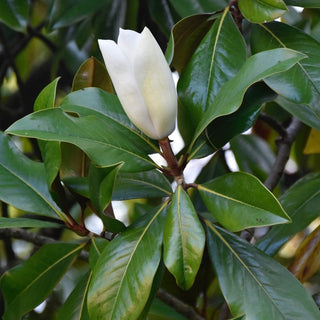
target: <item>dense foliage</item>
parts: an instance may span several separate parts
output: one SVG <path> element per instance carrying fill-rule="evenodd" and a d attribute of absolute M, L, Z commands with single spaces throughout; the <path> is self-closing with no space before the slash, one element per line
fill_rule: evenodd
<path fill-rule="evenodd" d="M 320 161 L 320 6 L 318 0 L 121 0 L 0 0 L 0 192 L 1 210 L 0 223 L 1 289 L 0 314 L 4 320 L 31 319 L 87 320 L 116 319 L 218 319 L 277 320 L 320 319 L 320 281 L 318 272 L 320 264 Z M 166 60 L 177 78 L 178 113 L 177 126 L 179 132 L 158 141 L 151 139 L 131 122 L 118 99 L 98 47 L 98 39 L 117 39 L 119 27 L 141 32 L 145 26 L 149 28 L 165 53 Z"/>

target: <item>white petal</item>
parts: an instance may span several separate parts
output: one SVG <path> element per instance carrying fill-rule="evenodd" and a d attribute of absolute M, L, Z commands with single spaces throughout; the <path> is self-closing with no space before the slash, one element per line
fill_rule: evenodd
<path fill-rule="evenodd" d="M 156 132 L 159 140 L 169 135 L 174 130 L 177 108 L 177 95 L 171 71 L 167 63 L 160 47 L 148 28 L 145 28 L 138 39 L 138 43 L 136 47 L 134 66 L 134 74 L 145 101 Z"/>
<path fill-rule="evenodd" d="M 115 42 L 111 40 L 98 40 L 99 46 L 107 69 L 120 102 L 126 113 L 130 119 L 141 131 L 150 136 L 150 134 L 154 136 L 154 131 L 152 123 L 143 98 L 136 83 L 136 80 L 133 74 L 132 66 L 126 56 Z"/>
<path fill-rule="evenodd" d="M 132 64 L 135 55 L 137 44 L 138 46 L 138 40 L 140 36 L 141 38 L 141 34 L 135 31 L 131 30 L 121 29 L 120 27 L 120 30 L 118 38 L 118 45 L 121 49 L 124 54 L 126 55 L 130 62 Z"/>

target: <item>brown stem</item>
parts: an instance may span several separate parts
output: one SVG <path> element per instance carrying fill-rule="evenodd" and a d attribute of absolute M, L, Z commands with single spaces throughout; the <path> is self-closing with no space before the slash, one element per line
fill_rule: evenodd
<path fill-rule="evenodd" d="M 183 170 L 179 165 L 177 160 L 172 150 L 170 142 L 168 138 L 163 138 L 165 139 L 159 140 L 159 144 L 162 151 L 162 155 L 166 161 L 169 168 L 168 173 L 174 177 L 177 182 L 179 182 L 179 178 L 183 180 Z"/>

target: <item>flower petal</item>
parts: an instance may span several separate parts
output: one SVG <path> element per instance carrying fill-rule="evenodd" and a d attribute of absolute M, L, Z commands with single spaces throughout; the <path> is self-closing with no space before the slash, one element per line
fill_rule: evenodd
<path fill-rule="evenodd" d="M 144 28 L 144 29 L 137 41 L 135 48 L 134 73 L 136 80 L 143 97 L 146 104 L 156 132 L 159 140 L 167 136 L 174 130 L 177 108 L 177 95 L 171 71 L 167 63 L 160 47 L 148 28 Z"/>
<path fill-rule="evenodd" d="M 112 40 L 99 40 L 98 41 L 101 53 L 102 53 L 105 64 L 120 102 L 126 113 L 130 119 L 141 131 L 150 136 L 154 136 L 154 129 L 143 98 L 136 83 L 136 80 L 133 74 L 133 69 L 126 55 L 122 51 L 120 47 Z"/>

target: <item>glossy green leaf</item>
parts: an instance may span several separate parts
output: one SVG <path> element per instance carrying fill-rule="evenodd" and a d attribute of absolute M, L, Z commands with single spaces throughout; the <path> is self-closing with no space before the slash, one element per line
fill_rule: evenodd
<path fill-rule="evenodd" d="M 90 320 L 88 312 L 86 300 L 88 288 L 91 279 L 92 273 L 90 270 L 89 272 L 85 273 L 83 277 L 79 281 L 76 286 L 67 299 L 64 303 L 62 307 L 58 312 L 57 319 L 62 320 Z"/>
<path fill-rule="evenodd" d="M 189 16 L 194 14 L 206 12 L 213 12 L 213 11 L 221 9 L 227 6 L 228 2 L 227 0 L 217 0 L 213 1 L 201 0 L 170 0 L 170 2 L 177 12 L 183 17 Z"/>
<path fill-rule="evenodd" d="M 160 262 L 161 254 L 162 233 L 164 218 L 163 214 L 165 210 L 166 204 L 145 216 L 108 244 L 102 253 L 95 266 L 88 294 L 88 303 L 89 313 L 92 320 L 108 319 L 117 320 L 136 319 L 142 311 L 148 299 L 154 277 Z"/>
<path fill-rule="evenodd" d="M 277 22 L 255 26 L 252 33 L 251 44 L 253 52 L 257 52 L 277 48 L 288 48 L 299 51 L 306 54 L 307 58 L 297 63 L 294 67 L 287 71 L 268 77 L 265 81 L 269 86 L 279 94 L 289 100 L 298 104 L 303 104 L 311 109 L 318 119 L 320 118 L 320 77 L 319 75 L 320 67 L 318 58 L 320 53 L 320 43 L 302 31 L 286 24 Z M 305 118 L 303 112 L 299 113 L 294 115 L 298 116 L 303 121 L 310 116 L 306 115 Z"/>
<path fill-rule="evenodd" d="M 244 41 L 227 8 L 223 13 L 214 23 L 193 54 L 189 62 L 180 76 L 177 88 L 179 98 L 181 105 L 178 112 L 183 113 L 184 122 L 179 121 L 179 129 L 185 141 L 189 141 L 193 134 L 205 111 L 209 109 L 213 103 L 220 89 L 226 82 L 234 77 L 242 66 L 246 59 L 246 50 Z"/>
<path fill-rule="evenodd" d="M 202 226 L 188 194 L 184 191 L 182 187 L 178 186 L 169 205 L 163 238 L 164 252 L 164 262 L 167 268 L 174 276 L 178 285 L 185 290 L 188 290 L 193 284 L 201 263 L 205 242 L 205 234 Z"/>
<path fill-rule="evenodd" d="M 251 22 L 256 23 L 260 23 L 273 20 L 283 15 L 287 10 L 284 0 L 239 0 L 238 2 L 239 8 L 242 14 L 245 18 Z"/>
<path fill-rule="evenodd" d="M 4 274 L 1 279 L 1 286 L 5 302 L 5 312 L 3 316 L 3 320 L 13 320 L 20 319 L 20 317 L 37 306 L 46 298 L 72 263 L 77 255 L 80 251 L 83 245 L 67 243 L 52 243 L 42 247 L 29 259 L 18 266 L 11 269 Z"/>
<path fill-rule="evenodd" d="M 319 319 L 320 315 L 318 308 L 309 294 L 297 279 L 285 268 L 277 262 L 242 239 L 231 233 L 227 232 L 221 228 L 211 225 L 210 222 L 206 222 L 208 229 L 207 233 L 209 254 L 218 278 L 221 289 L 230 308 L 232 314 L 236 316 L 245 314 L 247 319 L 290 320 L 304 319 L 313 320 Z"/>
<path fill-rule="evenodd" d="M 22 218 L 12 218 L 0 217 L 0 229 L 3 228 L 62 228 L 65 226 L 63 225 L 58 223 L 47 221 L 38 220 L 34 219 L 26 218 L 20 217 Z"/>
<path fill-rule="evenodd" d="M 297 6 L 301 7 L 310 8 L 320 8 L 320 4 L 318 0 L 284 0 L 287 5 Z"/>
<path fill-rule="evenodd" d="M 20 32 L 25 32 L 26 27 L 28 19 L 29 11 L 29 2 L 25 0 L 0 0 L 0 20 L 14 30 Z"/>
<path fill-rule="evenodd" d="M 239 135 L 230 141 L 230 147 L 235 157 L 237 163 L 239 167 L 240 171 L 244 171 L 252 174 L 262 181 L 266 181 L 265 180 L 271 171 L 275 160 L 275 155 L 269 144 L 264 140 L 258 136 L 254 135 Z"/>
<path fill-rule="evenodd" d="M 47 178 L 48 185 L 51 186 L 59 171 L 61 163 L 61 155 L 60 146 L 59 142 L 48 142 L 39 140 L 38 143 L 46 170 Z M 34 105 L 34 111 L 37 111 L 54 107 L 55 105 L 57 86 L 59 78 L 57 78 L 46 86 L 40 93 L 36 99 Z"/>
<path fill-rule="evenodd" d="M 231 231 L 239 231 L 251 227 L 271 225 L 290 222 L 290 218 L 283 209 L 280 204 L 271 192 L 255 177 L 249 174 L 242 172 L 234 172 L 217 178 L 207 183 L 198 186 L 199 192 L 208 209 L 220 224 Z"/>
<path fill-rule="evenodd" d="M 275 226 L 257 243 L 257 247 L 269 255 L 273 256 L 280 249 L 282 245 L 296 234 L 306 228 L 312 221 L 320 216 L 320 173 L 312 173 L 299 180 L 280 197 L 280 201 L 283 207 L 289 215 L 292 220 L 292 223 L 287 225 Z"/>
<path fill-rule="evenodd" d="M 114 191 L 112 196 L 113 200 L 125 200 L 130 199 L 141 198 L 166 197 L 172 195 L 172 188 L 170 183 L 166 177 L 162 173 L 157 170 L 146 171 L 148 172 L 126 173 L 120 172 L 116 180 L 115 187 Z"/>
<path fill-rule="evenodd" d="M 109 245 L 109 241 L 103 238 L 92 238 L 90 247 L 89 256 L 89 260 L 90 268 L 93 270 L 98 259 L 101 255 L 102 251 L 106 248 L 107 245 Z"/>
<path fill-rule="evenodd" d="M 273 74 L 287 70 L 306 56 L 290 49 L 278 49 L 270 50 L 259 53 L 252 56 L 246 61 L 236 76 L 223 85 L 212 104 L 209 107 L 203 116 L 198 126 L 192 143 L 189 149 L 191 148 L 196 140 L 205 129 L 215 118 L 232 113 L 238 109 L 242 102 L 246 90 L 253 84 Z"/>
<path fill-rule="evenodd" d="M 100 217 L 104 225 L 105 230 L 114 234 L 116 234 L 122 232 L 126 229 L 126 227 L 123 222 L 105 214 L 102 214 Z"/>
<path fill-rule="evenodd" d="M 89 87 L 95 87 L 100 88 L 108 92 L 112 93 L 114 92 L 111 80 L 109 75 L 104 65 L 99 61 L 93 57 L 91 57 L 84 62 L 79 68 L 73 80 L 72 91 L 77 91 Z"/>
<path fill-rule="evenodd" d="M 276 94 L 262 82 L 258 82 L 249 88 L 244 97 L 244 99 L 239 109 L 230 115 L 220 117 L 216 119 L 210 124 L 206 130 L 206 137 L 210 142 L 211 145 L 216 149 L 220 149 L 235 136 L 251 128 L 257 119 L 264 102 L 270 101 L 276 98 Z M 254 154 L 250 154 L 251 157 Z"/>
<path fill-rule="evenodd" d="M 198 14 L 196 15 L 189 16 L 181 20 L 173 26 L 170 37 L 167 49 L 165 54 L 168 64 L 173 66 L 180 75 L 186 65 L 199 44 L 214 22 L 217 15 L 211 14 Z"/>
<path fill-rule="evenodd" d="M 99 168 L 92 165 L 89 171 L 89 187 L 90 199 L 94 207 L 99 215 L 103 215 L 104 211 L 109 204 L 111 200 L 112 195 L 114 188 L 116 178 L 121 166 L 112 167 L 106 168 Z"/>
<path fill-rule="evenodd" d="M 66 221 L 68 219 L 54 201 L 49 192 L 46 180 L 46 172 L 43 164 L 32 160 L 23 155 L 9 138 L 9 137 L 0 132 L 0 199 L 5 202 L 15 207 L 24 211 L 29 211 L 36 214 L 57 218 L 59 217 Z"/>
<path fill-rule="evenodd" d="M 60 108 L 49 109 L 37 112 L 27 116 L 16 122 L 7 129 L 7 132 L 16 135 L 41 139 L 51 141 L 60 141 L 74 144 L 84 151 L 94 163 L 100 166 L 112 166 L 117 164 L 124 163 L 123 170 L 130 171 L 146 170 L 154 168 L 156 166 L 147 155 L 155 151 L 150 144 L 136 132 L 109 117 L 102 116 L 102 114 L 95 112 L 95 116 L 89 111 L 90 115 L 80 115 L 83 108 L 76 106 L 70 106 L 69 111 L 76 112 L 81 116 L 73 116 L 65 112 Z"/>

